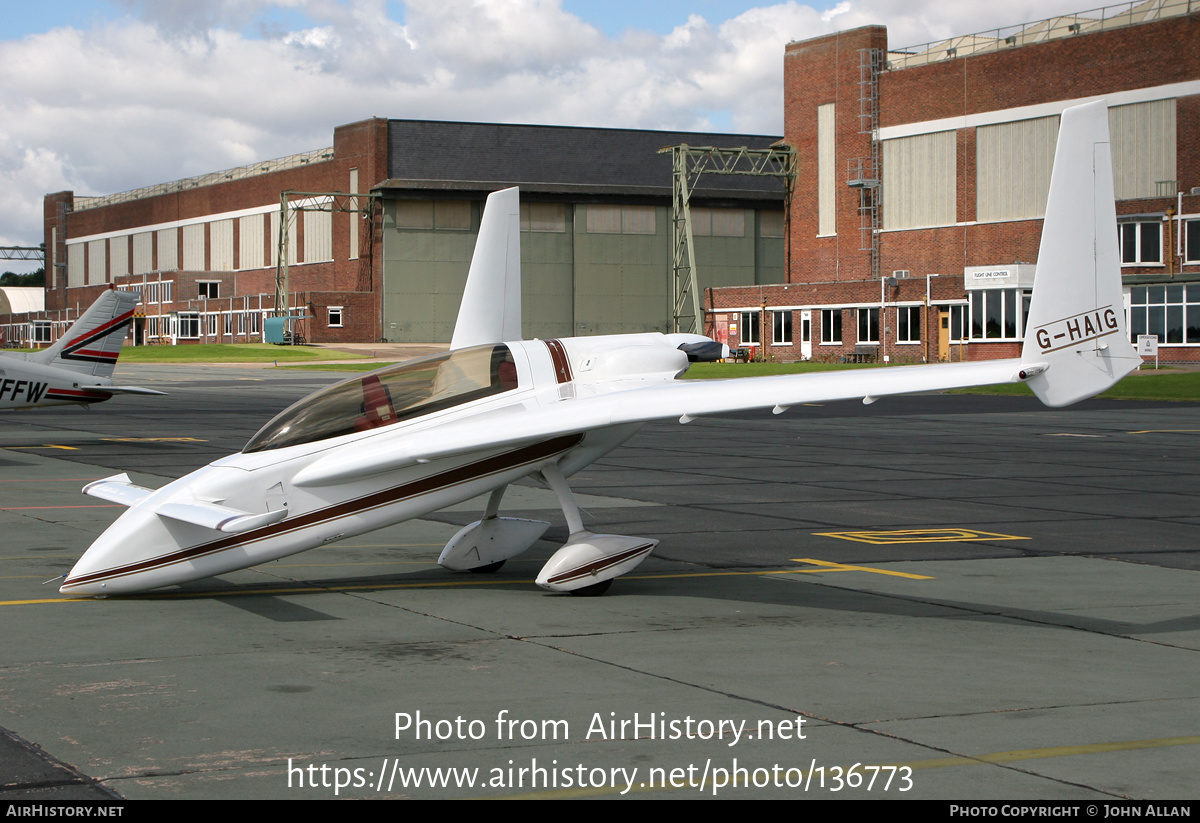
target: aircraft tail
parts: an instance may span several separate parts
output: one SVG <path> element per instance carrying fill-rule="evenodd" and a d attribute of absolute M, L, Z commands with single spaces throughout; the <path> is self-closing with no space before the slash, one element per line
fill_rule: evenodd
<path fill-rule="evenodd" d="M 1064 406 L 1106 390 L 1142 363 L 1129 339 L 1124 318 L 1107 108 L 1103 100 L 1066 109 L 1062 115 L 1022 356 L 1024 363 L 1044 363 L 1046 368 L 1027 382 L 1040 399 L 1049 406 Z"/>
<path fill-rule="evenodd" d="M 48 348 L 29 357 L 30 361 L 66 369 L 82 374 L 100 378 L 110 378 L 115 368 L 127 329 L 132 321 L 135 307 L 141 298 L 139 292 L 107 290 L 97 299 L 57 342 Z"/>
<path fill-rule="evenodd" d="M 522 339 L 519 191 L 516 187 L 491 193 L 487 199 L 474 252 L 451 343 L 451 349 Z"/>

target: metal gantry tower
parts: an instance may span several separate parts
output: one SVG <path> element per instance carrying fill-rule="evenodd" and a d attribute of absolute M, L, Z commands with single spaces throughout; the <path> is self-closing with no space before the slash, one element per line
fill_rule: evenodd
<path fill-rule="evenodd" d="M 673 323 L 675 332 L 703 333 L 703 327 L 690 206 L 690 198 L 702 174 L 768 176 L 780 178 L 784 186 L 785 216 L 785 238 L 790 224 L 791 194 L 797 166 L 796 153 L 790 146 L 782 145 L 763 149 L 696 147 L 681 144 L 660 149 L 659 153 L 671 153 L 673 158 L 673 187 L 672 210 L 673 238 L 673 288 L 674 296 Z M 785 239 L 785 255 L 789 247 Z"/>
<path fill-rule="evenodd" d="M 290 229 L 297 213 L 306 211 L 343 212 L 359 215 L 366 223 L 366 235 L 368 246 L 365 265 L 371 265 L 374 231 L 374 201 L 382 196 L 376 193 L 332 192 L 307 192 L 287 190 L 281 192 L 277 252 L 274 317 L 287 317 L 290 312 L 290 278 L 289 261 Z M 351 250 L 362 253 L 362 249 Z"/>
<path fill-rule="evenodd" d="M 5 246 L 0 246 L 0 259 L 23 260 L 35 260 L 44 262 L 45 258 L 44 250 L 41 246 L 35 247 Z"/>

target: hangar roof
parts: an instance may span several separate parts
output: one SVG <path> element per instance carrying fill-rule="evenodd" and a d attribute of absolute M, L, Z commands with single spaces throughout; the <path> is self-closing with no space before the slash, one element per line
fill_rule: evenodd
<path fill-rule="evenodd" d="M 436 192 L 480 197 L 493 190 L 514 185 L 540 199 L 657 201 L 672 195 L 672 162 L 670 154 L 658 154 L 658 149 L 674 145 L 766 148 L 782 139 L 776 136 L 412 120 L 390 120 L 388 132 L 388 179 L 376 186 L 392 197 L 427 197 Z M 782 206 L 782 185 L 778 179 L 767 177 L 704 175 L 692 199 L 710 203 L 754 201 L 763 206 Z"/>

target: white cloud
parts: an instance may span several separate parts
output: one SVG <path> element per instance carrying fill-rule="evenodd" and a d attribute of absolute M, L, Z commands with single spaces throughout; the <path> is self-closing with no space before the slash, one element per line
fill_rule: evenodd
<path fill-rule="evenodd" d="M 1076 9 L 1064 0 L 1019 0 L 1005 5 L 937 0 L 844 0 L 826 11 L 791 1 L 755 7 L 719 23 L 696 14 L 664 36 L 632 26 L 615 38 L 562 9 L 559 0 L 407 0 L 404 21 L 391 20 L 385 0 L 122 0 L 129 16 L 87 29 L 62 28 L 0 44 L 0 179 L 7 196 L 0 207 L 0 235 L 7 243 L 37 243 L 41 234 L 41 195 L 70 188 L 81 194 L 108 193 L 329 145 L 334 126 L 373 116 L 704 130 L 717 121 L 748 133 L 782 133 L 782 52 L 786 42 L 866 24 L 887 23 L 892 45 L 906 45 Z"/>

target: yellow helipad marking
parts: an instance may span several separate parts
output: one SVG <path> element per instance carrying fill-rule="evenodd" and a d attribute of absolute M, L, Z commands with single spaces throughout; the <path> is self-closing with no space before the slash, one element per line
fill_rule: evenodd
<path fill-rule="evenodd" d="M 796 559 L 792 561 L 816 565 L 823 568 L 803 571 L 809 573 L 829 571 L 857 571 L 911 579 L 928 580 L 937 578 L 928 576 L 889 570 L 810 559 Z"/>
<path fill-rule="evenodd" d="M 815 536 L 825 536 L 877 545 L 929 543 L 1032 539 L 1028 537 L 1007 535 L 962 528 L 941 528 L 939 529 L 924 529 L 814 533 Z"/>
<path fill-rule="evenodd" d="M 856 764 L 858 774 L 870 775 L 874 768 L 897 769 L 907 768 L 914 771 L 965 766 L 976 766 L 1050 758 L 1195 745 L 1200 744 L 1200 736 L 1135 740 L 1001 752 L 869 765 Z M 692 785 L 676 786 L 648 784 L 642 781 L 626 792 L 623 786 L 554 790 L 495 796 L 487 799 L 560 799 L 607 796 L 657 791 L 703 791 L 711 789 L 711 781 L 706 780 Z M 896 782 L 898 775 L 893 775 L 889 789 L 882 792 L 882 786 L 889 776 L 888 771 L 876 776 L 874 790 L 878 796 L 902 798 L 907 795 L 898 791 L 898 786 L 905 785 L 905 781 Z M 824 765 L 822 773 L 828 787 L 832 767 Z M 724 788 L 747 787 L 747 781 L 734 781 Z M 807 772 L 797 769 L 803 779 L 808 779 Z M 851 767 L 842 766 L 842 775 Z"/>

